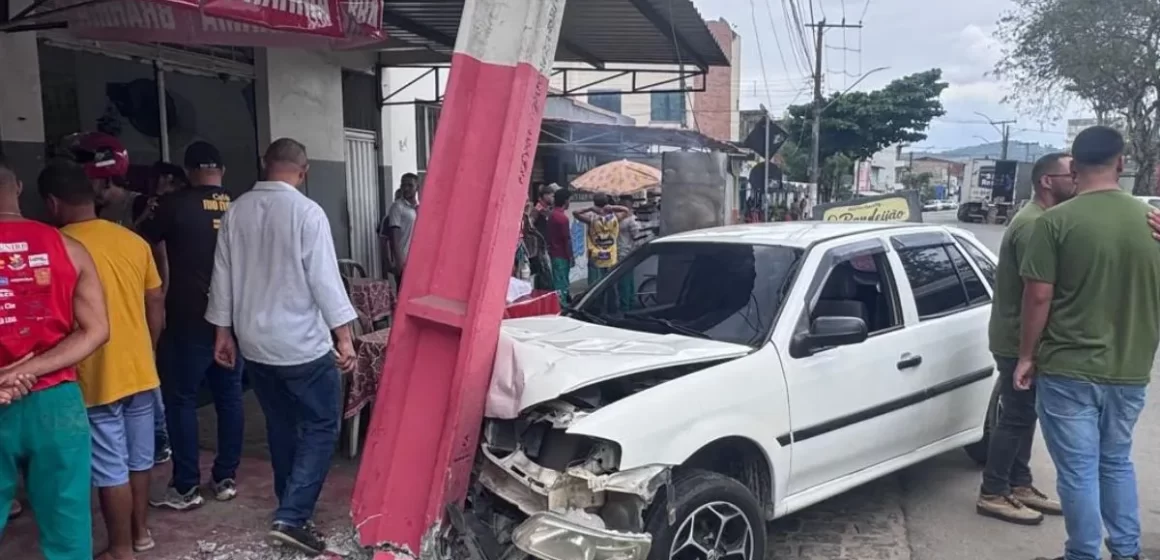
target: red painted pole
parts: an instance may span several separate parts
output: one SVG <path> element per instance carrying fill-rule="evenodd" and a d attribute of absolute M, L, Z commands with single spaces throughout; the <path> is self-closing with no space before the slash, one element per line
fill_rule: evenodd
<path fill-rule="evenodd" d="M 464 500 L 477 447 L 484 406 L 524 202 L 531 172 L 564 8 L 564 0 L 467 0 L 460 24 L 449 82 L 435 141 L 400 300 L 362 462 L 352 501 L 352 513 L 363 545 L 404 552 L 379 552 L 378 560 L 417 556 L 427 537 L 442 522 L 444 505 Z"/>

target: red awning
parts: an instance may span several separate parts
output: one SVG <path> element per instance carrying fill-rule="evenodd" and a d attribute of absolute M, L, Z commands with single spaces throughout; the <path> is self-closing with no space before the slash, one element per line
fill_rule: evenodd
<path fill-rule="evenodd" d="M 385 39 L 382 29 L 382 0 L 104 0 L 49 0 L 34 4 L 34 10 L 8 22 L 7 26 L 60 22 L 70 34 L 87 39 L 110 41 L 156 42 L 193 45 L 219 45 L 260 47 L 349 48 L 373 45 Z"/>

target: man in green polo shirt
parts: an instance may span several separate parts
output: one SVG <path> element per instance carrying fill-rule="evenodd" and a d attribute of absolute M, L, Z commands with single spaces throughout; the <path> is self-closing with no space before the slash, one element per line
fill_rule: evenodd
<path fill-rule="evenodd" d="M 1048 497 L 1034 487 L 1029 464 L 1037 420 L 1035 408 L 1036 396 L 1034 390 L 1015 391 L 1013 378 L 1019 351 L 1020 319 L 1024 285 L 1019 269 L 1021 259 L 1027 255 L 1027 245 L 1037 219 L 1048 209 L 1073 197 L 1076 189 L 1070 168 L 1071 157 L 1062 153 L 1044 155 L 1035 164 L 1032 171 L 1034 190 L 1032 200 L 1012 218 L 1003 236 L 999 253 L 989 331 L 990 348 L 1000 374 L 999 386 L 1000 412 L 990 437 L 987 459 L 976 509 L 979 514 L 1022 525 L 1035 525 L 1043 522 L 1043 514 L 1059 515 L 1062 511 L 1059 502 Z"/>
<path fill-rule="evenodd" d="M 1071 150 L 1078 194 L 1071 200 L 1047 210 L 1036 222 L 1019 270 L 1025 282 L 1018 363 L 1015 372 L 1015 388 L 1037 387 L 1037 408 L 1047 446 L 1054 462 L 1068 537 L 1063 558 L 1067 560 L 1093 560 L 1100 559 L 1104 528 L 1108 533 L 1107 545 L 1116 560 L 1139 559 L 1140 549 L 1139 501 L 1131 453 L 1133 428 L 1143 407 L 1160 334 L 1160 252 L 1147 224 L 1148 208 L 1119 188 L 1118 180 L 1123 168 L 1124 139 L 1115 129 L 1098 125 L 1079 133 Z"/>

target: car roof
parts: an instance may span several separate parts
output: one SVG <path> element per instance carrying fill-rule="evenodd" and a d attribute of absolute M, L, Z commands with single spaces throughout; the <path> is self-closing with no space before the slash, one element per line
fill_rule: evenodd
<path fill-rule="evenodd" d="M 659 238 L 654 242 L 710 242 L 776 245 L 804 248 L 816 243 L 836 238 L 860 234 L 891 230 L 899 230 L 941 227 L 931 224 L 904 222 L 822 222 L 800 221 L 735 225 L 690 231 Z"/>

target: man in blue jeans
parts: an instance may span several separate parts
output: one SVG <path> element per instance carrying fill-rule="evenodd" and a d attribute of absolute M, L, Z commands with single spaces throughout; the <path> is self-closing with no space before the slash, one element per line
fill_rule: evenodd
<path fill-rule="evenodd" d="M 225 368 L 237 363 L 239 347 L 264 414 L 278 506 L 268 536 L 274 542 L 289 545 L 313 556 L 323 553 L 326 545 L 310 523 L 337 443 L 340 424 L 340 369 L 350 371 L 355 362 L 350 323 L 357 318 L 341 279 L 328 218 L 320 206 L 299 191 L 309 167 L 305 146 L 289 138 L 273 142 L 263 158 L 266 180 L 259 182 L 224 215 L 220 231 L 206 319 L 217 326 L 214 357 Z"/>
<path fill-rule="evenodd" d="M 202 386 L 207 385 L 212 395 L 217 416 L 217 453 L 211 474 L 212 494 L 219 501 L 231 500 L 237 495 L 236 472 L 240 463 L 244 425 L 241 366 L 240 362 L 228 367 L 219 366 L 213 359 L 214 329 L 205 319 L 219 223 L 230 203 L 230 196 L 222 186 L 225 169 L 220 153 L 209 143 L 195 142 L 186 149 L 184 161 L 191 186 L 161 198 L 152 215 L 139 226 L 139 233 L 153 244 L 155 257 L 160 262 L 167 261 L 169 273 L 164 275 L 166 298 L 166 327 L 158 347 L 158 362 L 173 462 L 173 476 L 168 491 L 154 506 L 183 511 L 201 506 L 205 502 L 199 490 L 201 484 L 199 436 L 197 411 Z M 168 260 L 168 253 L 181 256 Z"/>
<path fill-rule="evenodd" d="M 1019 359 L 1014 375 L 1016 389 L 1029 390 L 1034 380 L 1037 391 L 1037 409 L 1048 449 L 1057 470 L 1057 485 L 1068 533 L 1063 560 L 1099 560 L 1104 528 L 1108 533 L 1107 545 L 1114 560 L 1139 559 L 1141 534 L 1136 478 L 1131 458 L 1132 432 L 1142 408 L 1160 335 L 1160 251 L 1152 237 L 1147 221 L 1148 208 L 1118 187 L 1118 179 L 1123 167 L 1124 139 L 1114 128 L 1096 126 L 1079 133 L 1072 150 L 1077 196 L 1048 210 L 1036 221 L 1020 270 L 1025 281 Z"/>

